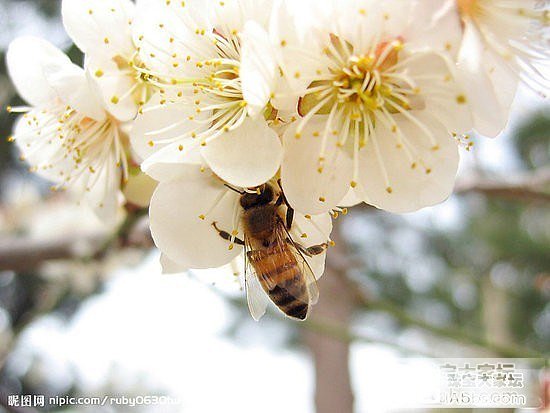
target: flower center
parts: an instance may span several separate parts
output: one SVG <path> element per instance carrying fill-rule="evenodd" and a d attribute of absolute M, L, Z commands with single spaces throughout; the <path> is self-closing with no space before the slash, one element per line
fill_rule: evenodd
<path fill-rule="evenodd" d="M 246 103 L 243 96 L 240 74 L 240 43 L 236 33 L 225 36 L 214 30 L 213 37 L 217 56 L 211 59 L 196 62 L 196 67 L 205 71 L 204 77 L 193 80 L 194 93 L 198 98 L 194 101 L 197 113 L 205 111 L 212 111 L 212 128 L 230 130 L 239 125 L 246 111 Z"/>
<path fill-rule="evenodd" d="M 61 128 L 58 137 L 62 142 L 61 146 L 64 159 L 72 159 L 74 167 L 73 172 L 68 174 L 65 179 L 67 183 L 76 179 L 84 173 L 89 172 L 92 176 L 97 175 L 102 168 L 114 157 L 117 168 L 122 168 L 123 180 L 128 180 L 128 161 L 123 138 L 120 134 L 115 121 L 109 117 L 102 121 L 97 121 L 82 115 L 67 107 L 65 111 L 61 116 L 58 121 Z M 88 187 L 92 186 L 93 178 L 88 183 Z"/>
<path fill-rule="evenodd" d="M 116 64 L 119 71 L 131 79 L 131 87 L 121 95 L 113 95 L 110 100 L 115 105 L 127 99 L 129 99 L 141 108 L 149 99 L 154 93 L 156 89 L 155 85 L 149 81 L 152 76 L 148 72 L 145 65 L 141 60 L 137 52 L 129 59 L 119 55 L 113 58 L 114 63 Z M 105 73 L 100 69 L 95 72 L 95 76 L 100 79 Z"/>
<path fill-rule="evenodd" d="M 365 129 L 367 124 L 374 125 L 378 113 L 393 114 L 411 109 L 412 99 L 419 91 L 411 81 L 404 75 L 399 73 L 399 52 L 404 45 L 399 38 L 391 42 L 383 42 L 379 44 L 366 54 L 355 54 L 351 45 L 335 36 L 331 36 L 331 43 L 324 51 L 330 62 L 328 73 L 322 80 L 317 80 L 311 83 L 305 95 L 300 101 L 298 109 L 301 116 L 306 119 L 315 114 L 331 114 L 361 123 L 361 136 L 366 136 Z"/>
<path fill-rule="evenodd" d="M 125 182 L 128 177 L 128 159 L 126 138 L 120 134 L 117 121 L 109 117 L 101 121 L 97 121 L 82 114 L 70 107 L 59 102 L 51 108 L 31 111 L 23 115 L 24 128 L 14 136 L 12 140 L 18 140 L 24 151 L 23 159 L 30 161 L 32 171 L 40 170 L 48 173 L 57 184 L 51 190 L 65 189 L 78 181 L 86 182 L 86 190 L 90 190 L 101 176 L 114 174 L 119 168 L 122 172 L 122 178 Z"/>
<path fill-rule="evenodd" d="M 418 154 L 414 145 L 398 125 L 396 118 L 405 119 L 418 127 L 419 131 L 430 143 L 434 151 L 440 148 L 429 127 L 420 120 L 415 111 L 426 108 L 426 91 L 422 91 L 418 85 L 419 79 L 434 77 L 431 73 L 415 73 L 409 69 L 416 66 L 414 61 L 424 55 L 408 55 L 400 53 L 404 46 L 402 38 L 374 43 L 362 53 L 353 45 L 333 34 L 325 50 L 327 68 L 317 72 L 318 78 L 310 84 L 305 94 L 300 100 L 298 107 L 299 113 L 302 117 L 296 128 L 295 137 L 300 140 L 302 132 L 314 115 L 326 115 L 325 126 L 313 133 L 313 137 L 321 137 L 317 171 L 322 174 L 327 163 L 328 146 L 334 142 L 339 149 L 349 155 L 353 162 L 353 179 L 349 184 L 354 189 L 358 183 L 359 169 L 359 153 L 368 143 L 373 146 L 382 174 L 386 182 L 388 194 L 393 192 L 387 169 L 379 148 L 377 128 L 381 127 L 390 131 L 398 149 L 402 150 L 413 169 L 422 167 L 428 175 L 432 170 Z M 442 96 L 446 91 L 438 91 Z"/>

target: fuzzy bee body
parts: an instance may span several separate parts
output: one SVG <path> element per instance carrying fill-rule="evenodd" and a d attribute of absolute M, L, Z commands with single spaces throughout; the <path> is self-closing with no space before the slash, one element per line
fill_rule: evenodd
<path fill-rule="evenodd" d="M 273 190 L 270 186 L 266 186 L 259 194 L 244 194 L 241 199 L 241 205 L 244 210 L 242 219 L 244 228 L 247 267 L 245 275 L 249 305 L 252 314 L 256 319 L 254 301 L 262 291 L 258 292 L 258 286 L 281 311 L 289 317 L 303 321 L 307 316 L 311 305 L 317 300 L 318 293 L 314 275 L 298 247 L 291 238 L 283 218 L 285 207 L 276 201 Z"/>

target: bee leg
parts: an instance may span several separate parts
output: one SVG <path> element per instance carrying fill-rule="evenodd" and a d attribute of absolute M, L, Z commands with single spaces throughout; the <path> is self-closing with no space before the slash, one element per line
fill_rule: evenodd
<path fill-rule="evenodd" d="M 306 249 L 310 255 L 310 256 L 314 256 L 319 255 L 326 251 L 328 247 L 328 243 L 324 243 L 312 246 L 311 246 Z"/>
<path fill-rule="evenodd" d="M 323 243 L 321 244 L 315 245 L 308 247 L 307 248 L 299 244 L 296 244 L 297 248 L 305 255 L 309 257 L 311 257 L 322 254 L 324 252 L 325 252 L 328 247 L 328 243 Z"/>
<path fill-rule="evenodd" d="M 227 232 L 220 229 L 218 227 L 216 222 L 213 222 L 212 225 L 218 233 L 220 237 L 224 239 L 225 240 L 234 242 L 235 244 L 244 246 L 245 245 L 244 241 L 238 238 L 233 236 Z"/>
<path fill-rule="evenodd" d="M 286 220 L 286 225 L 288 230 L 290 231 L 292 227 L 294 216 L 294 209 L 287 205 Z"/>
<path fill-rule="evenodd" d="M 281 206 L 279 205 L 285 204 L 287 208 L 286 217 L 286 224 L 287 230 L 290 230 L 292 226 L 294 217 L 294 210 L 290 205 L 287 200 L 282 188 L 281 179 L 278 179 L 277 183 L 281 191 L 278 199 L 276 203 L 276 206 Z"/>

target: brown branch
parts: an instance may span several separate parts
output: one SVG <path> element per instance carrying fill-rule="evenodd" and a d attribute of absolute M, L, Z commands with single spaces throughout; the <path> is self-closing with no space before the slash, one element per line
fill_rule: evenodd
<path fill-rule="evenodd" d="M 46 261 L 60 259 L 86 258 L 99 259 L 114 244 L 118 243 L 124 246 L 135 246 L 134 242 L 143 247 L 152 245 L 149 232 L 146 226 L 141 226 L 138 231 L 134 231 L 137 235 L 138 241 L 129 239 L 128 235 L 135 227 L 144 213 L 142 209 L 128 216 L 129 217 L 119 230 L 110 238 L 102 239 L 96 235 L 83 238 L 35 241 L 23 238 L 13 238 L 0 239 L 0 271 L 9 270 L 20 271 L 33 270 Z M 464 180 L 458 183 L 455 188 L 455 194 L 462 195 L 473 193 L 478 193 L 493 197 L 528 202 L 539 202 L 550 203 L 550 168 L 546 168 L 532 174 L 514 178 L 506 181 L 483 178 L 479 178 Z M 95 251 L 88 257 L 83 256 L 81 252 L 83 247 Z"/>
<path fill-rule="evenodd" d="M 99 248 L 104 238 L 96 235 L 85 239 L 71 238 L 56 240 L 31 240 L 23 238 L 11 238 L 0 240 L 0 271 L 12 270 L 17 272 L 28 271 L 35 269 L 45 262 L 51 260 L 79 258 L 79 245 L 87 250 L 91 249 L 95 250 Z"/>
<path fill-rule="evenodd" d="M 478 193 L 493 197 L 529 202 L 550 202 L 550 168 L 546 168 L 532 174 L 514 178 L 505 181 L 486 178 L 482 179 L 476 178 L 462 181 L 457 184 L 455 188 L 455 193 L 459 195 L 471 193 Z"/>
<path fill-rule="evenodd" d="M 0 239 L 0 271 L 9 270 L 19 272 L 36 270 L 44 263 L 51 260 L 69 260 L 73 259 L 90 260 L 101 259 L 112 248 L 117 246 L 147 248 L 152 246 L 152 241 L 143 211 L 137 211 L 129 215 L 119 228 L 110 236 L 99 235 L 95 234 L 84 237 L 71 237 L 62 239 L 44 240 L 35 240 L 27 238 L 9 238 Z"/>

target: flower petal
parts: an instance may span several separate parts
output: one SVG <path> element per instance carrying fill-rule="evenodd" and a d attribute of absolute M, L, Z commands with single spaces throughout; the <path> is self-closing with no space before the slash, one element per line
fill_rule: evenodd
<path fill-rule="evenodd" d="M 64 141 L 58 138 L 59 134 L 56 129 L 46 127 L 58 121 L 59 114 L 47 112 L 37 108 L 18 118 L 15 125 L 14 132 L 15 141 L 21 152 L 21 156 L 31 167 L 34 172 L 45 179 L 61 184 L 63 183 L 68 173 L 73 170 L 74 162 L 70 157 L 64 157 Z M 53 159 L 59 159 L 54 163 L 50 162 Z"/>
<path fill-rule="evenodd" d="M 502 107 L 499 101 L 491 80 L 485 71 L 483 65 L 485 52 L 483 42 L 480 34 L 473 23 L 468 18 L 465 22 L 464 36 L 458 58 L 457 69 L 458 78 L 465 93 L 472 112 L 475 129 L 482 134 L 488 136 L 493 137 L 499 134 L 505 128 L 508 118 L 508 112 L 510 108 Z"/>
<path fill-rule="evenodd" d="M 254 187 L 265 183 L 276 174 L 280 166 L 283 155 L 282 145 L 277 135 L 267 124 L 263 119 L 253 119 L 247 118 L 237 129 L 224 133 L 203 147 L 202 154 L 211 169 L 221 178 L 231 184 L 240 187 Z"/>
<path fill-rule="evenodd" d="M 176 171 L 177 168 L 171 168 L 170 165 L 187 163 L 196 164 L 203 164 L 199 148 L 200 143 L 191 137 L 193 131 L 198 132 L 206 127 L 188 120 L 189 116 L 196 118 L 202 116 L 195 113 L 194 109 L 184 104 L 160 104 L 163 98 L 158 94 L 151 98 L 150 102 L 144 107 L 142 112 L 133 123 L 132 129 L 130 133 L 130 141 L 137 158 L 142 162 L 141 169 L 156 180 L 164 180 L 170 177 L 171 170 Z"/>
<path fill-rule="evenodd" d="M 366 197 L 362 192 L 359 187 L 354 188 L 350 188 L 342 200 L 338 204 L 338 206 L 343 207 L 352 207 L 363 203 Z"/>
<path fill-rule="evenodd" d="M 50 64 L 44 67 L 44 75 L 51 86 L 56 92 L 59 98 L 78 112 L 84 114 L 93 119 L 97 120 L 101 120 L 105 119 L 106 115 L 98 95 L 92 86 L 91 82 L 85 71 L 76 65 L 71 63 L 59 65 L 55 64 Z"/>
<path fill-rule="evenodd" d="M 243 94 L 244 99 L 247 103 L 247 107 L 249 115 L 254 117 L 263 114 L 266 107 L 276 86 L 276 81 L 278 73 L 278 68 L 268 33 L 254 21 L 250 21 L 245 24 L 244 31 L 240 34 L 241 42 L 241 57 L 240 76 L 242 84 Z"/>
<path fill-rule="evenodd" d="M 46 65 L 55 64 L 60 66 L 71 64 L 70 59 L 60 50 L 48 42 L 42 39 L 30 36 L 26 36 L 18 38 L 11 43 L 8 49 L 6 61 L 8 70 L 12 81 L 21 97 L 31 105 L 37 107 L 45 105 L 54 101 L 57 96 L 55 91 L 48 82 L 44 74 L 43 70 Z"/>
<path fill-rule="evenodd" d="M 422 107 L 418 108 L 426 111 L 447 127 L 450 132 L 459 134 L 469 132 L 473 127 L 472 115 L 464 92 L 456 81 L 456 73 L 455 64 L 448 56 L 438 53 L 412 51 L 409 56 L 414 56 L 407 66 L 407 73 L 414 81 L 419 91 L 418 97 Z"/>
<path fill-rule="evenodd" d="M 462 31 L 460 17 L 456 4 L 456 0 L 415 0 L 414 2 L 407 29 L 403 35 L 410 47 L 421 50 L 428 48 L 433 50 L 446 51 L 456 56 L 458 52 L 462 35 Z"/>
<path fill-rule="evenodd" d="M 86 62 L 86 67 L 89 77 L 96 86 L 104 106 L 109 112 L 119 120 L 123 122 L 130 121 L 136 117 L 139 107 L 136 100 L 137 86 L 136 79 L 126 74 L 127 70 L 123 68 L 119 68 L 113 60 L 106 58 L 88 58 Z"/>
<path fill-rule="evenodd" d="M 325 166 L 319 173 L 319 157 L 321 153 L 323 131 L 325 127 L 325 117 L 320 116 L 311 120 L 304 128 L 299 139 L 296 138 L 296 127 L 292 127 L 287 130 L 283 138 L 285 154 L 281 169 L 282 186 L 289 203 L 297 210 L 305 214 L 313 215 L 327 212 L 338 205 L 350 187 L 350 183 L 352 179 L 352 162 L 350 157 L 336 145 L 337 137 L 329 131 L 325 153 Z"/>
<path fill-rule="evenodd" d="M 188 166 L 187 174 L 175 180 L 160 183 L 152 197 L 150 209 L 150 223 L 152 235 L 156 245 L 168 258 L 179 265 L 191 268 L 211 268 L 225 265 L 242 252 L 242 248 L 236 245 L 232 250 L 228 249 L 229 242 L 221 238 L 212 225 L 213 221 L 223 230 L 231 232 L 238 221 L 234 218 L 237 211 L 239 195 L 225 188 L 221 181 L 208 172 L 201 172 L 197 166 Z M 199 218 L 204 215 L 204 219 Z"/>
<path fill-rule="evenodd" d="M 135 52 L 135 48 L 132 39 L 131 27 L 135 5 L 129 0 L 89 0 L 85 1 L 63 0 L 62 9 L 63 22 L 67 32 L 74 42 L 84 53 L 96 56 L 100 55 L 110 57 L 120 56 L 130 59 Z"/>
<path fill-rule="evenodd" d="M 157 182 L 147 175 L 140 172 L 136 175 L 130 174 L 128 181 L 124 187 L 123 193 L 127 202 L 135 205 L 144 208 L 149 206 L 151 197 L 157 185 Z"/>
<path fill-rule="evenodd" d="M 81 193 L 84 200 L 94 211 L 101 221 L 108 225 L 115 225 L 120 214 L 123 197 L 120 191 L 121 173 L 120 168 L 116 166 L 116 162 L 113 155 L 113 159 L 106 161 L 98 171 L 94 174 L 83 174 L 80 180 L 71 185 L 70 190 L 78 194 Z"/>
<path fill-rule="evenodd" d="M 310 218 L 306 218 L 301 214 L 296 214 L 294 220 L 291 232 L 293 240 L 299 243 L 306 248 L 313 246 L 325 244 L 329 242 L 330 236 L 332 229 L 332 220 L 329 214 L 325 214 L 315 215 Z M 317 280 L 323 275 L 325 267 L 326 251 L 320 254 L 310 257 L 305 257 L 315 275 Z"/>
<path fill-rule="evenodd" d="M 459 162 L 458 145 L 443 126 L 429 115 L 424 113 L 411 113 L 431 131 L 434 141 L 428 138 L 418 126 L 402 115 L 395 115 L 396 125 L 404 138 L 399 148 L 398 132 L 393 132 L 381 122 L 377 123 L 375 136 L 371 136 L 367 145 L 360 153 L 360 182 L 367 198 L 367 202 L 381 209 L 397 213 L 411 212 L 443 202 L 451 193 L 453 189 Z M 406 155 L 408 150 L 412 156 Z"/>

